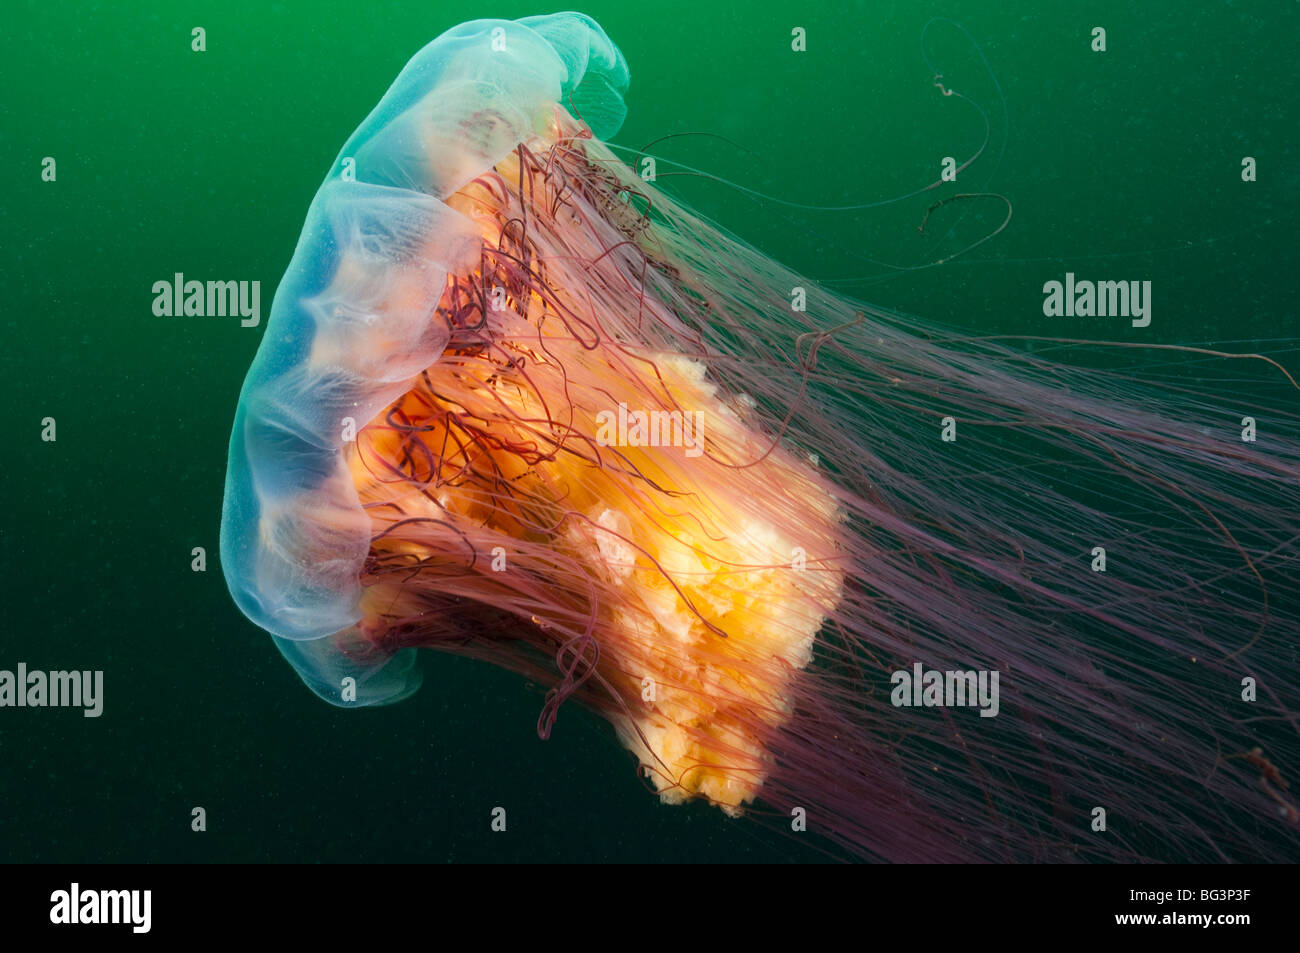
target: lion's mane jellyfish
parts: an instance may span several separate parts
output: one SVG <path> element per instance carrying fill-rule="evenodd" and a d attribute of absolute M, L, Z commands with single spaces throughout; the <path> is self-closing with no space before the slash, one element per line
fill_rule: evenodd
<path fill-rule="evenodd" d="M 1285 786 L 1296 765 L 1296 540 L 1300 527 L 1300 428 L 1285 396 L 1270 403 L 1064 364 L 845 299 L 754 251 L 639 178 L 602 143 L 621 125 L 628 74 L 622 55 L 592 19 L 564 14 L 457 26 L 418 53 L 343 150 L 314 202 L 240 398 L 231 444 L 221 539 L 223 567 L 234 598 L 324 699 L 346 707 L 398 701 L 419 687 L 416 647 L 486 658 L 549 686 L 537 729 L 545 738 L 570 697 L 607 717 L 663 801 L 706 799 L 728 813 L 792 814 L 855 857 L 894 859 L 1294 859 L 1297 815 Z M 997 674 L 998 694 L 981 707 L 935 705 L 897 684 L 916 670 Z M 1266 422 L 1267 439 L 1240 441 L 1243 413 Z M 1262 357 L 1246 364 L 1286 377 Z"/>

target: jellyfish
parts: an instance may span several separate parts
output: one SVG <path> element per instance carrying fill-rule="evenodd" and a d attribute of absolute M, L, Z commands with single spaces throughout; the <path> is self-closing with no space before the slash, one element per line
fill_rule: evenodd
<path fill-rule="evenodd" d="M 1277 860 L 1294 857 L 1300 838 L 1287 782 L 1300 756 L 1295 714 L 1300 427 L 1287 370 L 1261 355 L 1243 361 L 1279 387 L 1246 394 L 1048 359 L 1000 337 L 977 337 L 848 298 L 770 259 L 637 174 L 606 144 L 623 122 L 629 71 L 621 53 L 592 18 L 572 14 L 463 23 L 420 50 L 343 148 L 312 204 L 235 411 L 221 528 L 222 567 L 233 599 L 323 700 L 346 708 L 395 703 L 419 689 L 421 648 L 486 660 L 548 687 L 536 727 L 546 739 L 569 702 L 606 718 L 648 787 L 665 803 L 705 801 L 729 815 L 757 815 L 823 840 L 832 855 L 868 860 Z M 1242 414 L 1264 421 L 1268 439 L 1240 440 Z M 1241 357 L 1198 349 L 1195 359 L 1237 366 Z"/>

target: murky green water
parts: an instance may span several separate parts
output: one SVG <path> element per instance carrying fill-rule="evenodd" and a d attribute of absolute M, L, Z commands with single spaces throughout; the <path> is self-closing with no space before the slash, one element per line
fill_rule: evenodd
<path fill-rule="evenodd" d="M 10 13 L 5 34 L 3 347 L 6 514 L 0 523 L 1 667 L 104 670 L 104 715 L 89 720 L 74 710 L 0 708 L 0 860 L 707 860 L 811 858 L 806 847 L 703 807 L 661 808 L 603 722 L 569 706 L 546 744 L 534 730 L 545 688 L 461 659 L 428 656 L 423 691 L 386 710 L 338 711 L 317 700 L 229 599 L 217 561 L 217 534 L 230 423 L 241 380 L 263 332 L 232 318 L 155 317 L 151 286 L 180 272 L 191 278 L 261 281 L 263 314 L 293 250 L 307 206 L 340 147 L 416 49 L 462 19 L 552 12 L 509 2 L 482 8 L 428 1 L 390 4 L 142 3 L 93 7 L 31 2 Z M 988 114 L 988 146 L 962 175 L 963 189 L 1003 194 L 1015 210 L 1006 229 L 955 261 L 928 267 L 997 229 L 1007 209 L 999 198 L 948 205 L 917 231 L 937 192 L 865 209 L 824 213 L 764 202 L 706 178 L 662 180 L 710 216 L 776 258 L 869 301 L 988 333 L 1131 339 L 1125 319 L 1044 318 L 1042 284 L 1072 271 L 1082 278 L 1152 281 L 1152 342 L 1246 341 L 1234 347 L 1280 353 L 1298 329 L 1295 238 L 1300 177 L 1293 53 L 1300 20 L 1295 3 L 1159 4 L 983 2 L 829 4 L 813 15 L 786 4 L 585 4 L 623 51 L 633 72 L 628 121 L 614 141 L 635 148 L 676 132 L 653 152 L 790 203 L 858 206 L 906 194 L 936 179 L 943 157 L 969 158 L 986 138 L 980 111 L 934 87 L 934 72 Z M 492 834 L 488 811 L 508 807 L 510 832 Z M 208 831 L 191 832 L 193 807 L 206 809 Z M 191 28 L 206 29 L 206 52 L 191 51 Z M 1257 159 L 1258 181 L 1241 181 L 1245 156 Z M 1089 48 L 1096 26 L 1107 29 L 1106 53 Z M 807 51 L 790 49 L 794 27 L 807 30 Z M 40 439 L 45 417 L 56 419 L 57 441 Z M 206 550 L 207 572 L 192 571 L 194 547 Z M 44 158 L 55 159 L 56 180 L 42 181 Z"/>

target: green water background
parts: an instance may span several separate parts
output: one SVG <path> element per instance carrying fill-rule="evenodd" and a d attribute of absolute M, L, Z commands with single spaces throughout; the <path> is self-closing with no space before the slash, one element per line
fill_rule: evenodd
<path fill-rule="evenodd" d="M 372 711 L 338 711 L 317 700 L 228 598 L 216 556 L 228 432 L 239 387 L 262 333 L 231 318 L 155 318 L 150 287 L 178 271 L 195 278 L 261 280 L 263 316 L 295 245 L 307 206 L 341 145 L 415 51 L 464 19 L 553 12 L 510 2 L 478 7 L 429 1 L 387 4 L 249 3 L 20 4 L 8 12 L 3 52 L 3 342 L 6 510 L 0 529 L 0 667 L 104 669 L 105 715 L 92 721 L 74 710 L 0 710 L 0 860 L 799 860 L 817 856 L 804 844 L 702 807 L 666 808 L 648 795 L 606 724 L 570 706 L 545 744 L 534 731 L 545 687 L 465 660 L 427 656 L 425 688 L 405 704 Z M 920 39 L 932 16 L 957 19 L 981 45 L 997 84 L 963 34 L 943 22 L 931 28 L 926 49 L 937 70 L 990 113 L 992 142 L 962 186 L 1002 192 L 1015 204 L 1012 224 L 992 241 L 942 267 L 894 271 L 946 256 L 996 227 L 1004 212 L 997 202 L 946 208 L 925 237 L 916 228 L 939 192 L 861 212 L 798 213 L 755 202 L 712 181 L 676 179 L 669 188 L 773 257 L 870 301 L 980 332 L 1131 339 L 1125 320 L 1044 319 L 1041 284 L 1064 275 L 1154 282 L 1153 341 L 1180 343 L 1233 339 L 1273 352 L 1298 335 L 1295 229 L 1300 201 L 1295 68 L 1300 19 L 1294 2 L 1045 4 L 1034 2 L 743 4 L 694 1 L 641 5 L 607 1 L 583 6 L 621 47 L 633 72 L 627 123 L 614 141 L 635 148 L 672 132 L 715 133 L 671 140 L 654 151 L 771 195 L 811 205 L 861 204 L 907 193 L 935 179 L 941 156 L 970 156 L 984 136 L 978 114 L 935 90 Z M 489 831 L 489 810 L 507 807 L 509 833 Z M 1244 155 L 1258 158 L 1259 182 L 1240 181 Z M 1089 50 L 1092 27 L 1107 28 L 1108 52 Z M 192 547 L 207 548 L 208 572 L 191 572 Z M 791 28 L 807 29 L 807 53 L 790 51 Z M 208 832 L 190 831 L 192 807 L 207 809 Z M 57 182 L 40 181 L 42 157 L 57 158 Z M 45 416 L 57 418 L 58 442 L 38 439 Z M 192 27 L 207 29 L 207 52 L 190 51 Z"/>

